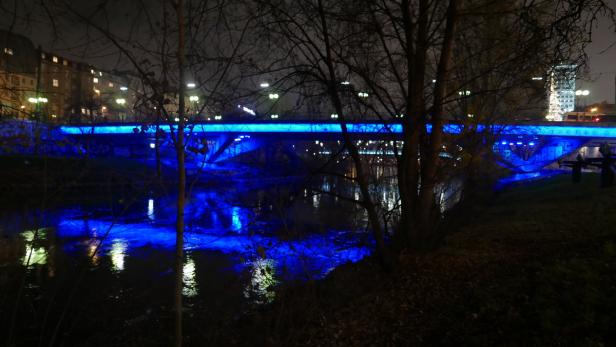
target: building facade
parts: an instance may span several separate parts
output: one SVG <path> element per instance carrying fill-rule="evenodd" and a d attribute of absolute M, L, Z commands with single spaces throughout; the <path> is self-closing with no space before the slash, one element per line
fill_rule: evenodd
<path fill-rule="evenodd" d="M 563 64 L 554 66 L 550 72 L 550 80 L 548 100 L 548 111 L 546 119 L 552 121 L 562 121 L 566 113 L 574 111 L 575 107 L 575 91 L 576 69 L 576 65 L 566 64 Z"/>
<path fill-rule="evenodd" d="M 17 34 L 0 31 L 0 116 L 13 118 L 30 119 L 63 123 L 76 122 L 124 121 L 135 103 L 136 96 L 127 86 L 128 80 L 84 63 L 73 61 L 56 54 L 45 52 L 36 48 L 28 38 Z"/>

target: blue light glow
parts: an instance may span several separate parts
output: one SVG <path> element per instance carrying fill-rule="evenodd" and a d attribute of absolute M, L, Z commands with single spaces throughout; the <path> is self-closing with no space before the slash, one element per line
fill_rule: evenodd
<path fill-rule="evenodd" d="M 340 124 L 334 123 L 290 123 L 236 123 L 196 124 L 192 125 L 194 133 L 335 133 L 342 133 Z M 616 128 L 610 127 L 579 125 L 500 125 L 490 127 L 492 132 L 504 135 L 526 135 L 580 137 L 605 138 L 616 138 Z M 120 125 L 69 126 L 61 126 L 60 130 L 65 134 L 74 135 L 81 135 L 94 133 L 102 135 L 113 134 L 134 134 L 134 128 L 140 128 L 140 124 Z M 402 133 L 402 124 L 365 123 L 347 124 L 349 133 L 391 133 L 398 134 Z M 459 134 L 464 130 L 464 126 L 456 124 L 445 124 L 444 131 L 451 134 Z M 170 132 L 170 125 L 160 125 L 161 131 Z M 480 132 L 486 129 L 484 125 L 478 125 L 474 128 Z M 150 127 L 144 132 L 154 134 L 154 127 Z M 431 131 L 431 126 L 427 125 L 428 130 Z"/>
<path fill-rule="evenodd" d="M 322 276 L 341 264 L 359 261 L 372 252 L 370 247 L 357 245 L 344 239 L 349 233 L 334 231 L 322 234 L 316 234 L 293 240 L 282 240 L 277 237 L 257 234 L 242 234 L 206 229 L 194 228 L 185 232 L 185 250 L 212 250 L 256 259 L 266 254 L 268 258 L 298 274 L 304 273 L 308 269 L 310 273 Z M 141 247 L 157 247 L 171 250 L 175 245 L 175 229 L 171 226 L 163 226 L 150 223 L 112 223 L 111 221 L 99 220 L 64 219 L 57 226 L 58 235 L 65 238 L 84 238 L 97 239 L 101 241 L 101 251 L 111 257 L 116 270 L 121 271 L 124 265 L 124 256 L 133 249 Z M 100 238 L 106 235 L 104 241 Z"/>
<path fill-rule="evenodd" d="M 192 130 L 193 133 L 342 133 L 340 124 L 334 123 L 248 123 L 244 124 L 238 123 L 229 123 L 225 124 L 218 123 L 214 124 L 195 124 Z M 127 125 L 106 125 L 84 126 L 61 126 L 60 129 L 63 133 L 71 135 L 83 135 L 95 133 L 99 135 L 122 134 L 134 134 L 134 129 L 141 126 L 138 124 L 129 124 Z M 362 123 L 360 124 L 348 124 L 347 126 L 349 133 L 402 133 L 402 128 L 400 124 L 387 125 L 375 123 Z M 161 125 L 160 129 L 165 132 L 170 132 L 170 125 Z M 154 134 L 155 128 L 150 126 L 145 132 L 149 134 Z"/>

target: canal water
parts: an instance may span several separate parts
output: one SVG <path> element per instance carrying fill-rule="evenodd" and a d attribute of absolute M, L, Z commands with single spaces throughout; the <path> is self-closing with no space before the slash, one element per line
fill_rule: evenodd
<path fill-rule="evenodd" d="M 1 337 L 19 345 L 47 345 L 51 341 L 67 345 L 114 345 L 128 333 L 142 334 L 153 328 L 168 329 L 173 292 L 173 254 L 175 242 L 175 197 L 173 193 L 156 195 L 144 192 L 130 198 L 99 198 L 94 201 L 51 204 L 44 208 L 19 205 L 1 209 L 0 216 L 0 322 L 4 332 Z M 365 229 L 365 217 L 358 207 L 336 196 L 318 192 L 332 189 L 354 197 L 358 192 L 331 187 L 337 183 L 323 178 L 311 182 L 270 180 L 266 187 L 255 180 L 238 180 L 226 182 L 218 187 L 193 187 L 186 210 L 186 256 L 183 268 L 183 294 L 186 305 L 186 322 L 188 334 L 209 334 L 245 313 L 256 310 L 274 300 L 278 288 L 285 283 L 322 278 L 339 265 L 360 260 L 371 253 L 373 241 Z M 395 193 L 392 189 L 382 192 L 383 199 L 393 204 Z"/>

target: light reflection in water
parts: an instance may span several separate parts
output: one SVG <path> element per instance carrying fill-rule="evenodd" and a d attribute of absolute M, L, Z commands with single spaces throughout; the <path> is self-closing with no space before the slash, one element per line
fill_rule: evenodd
<path fill-rule="evenodd" d="M 47 262 L 47 250 L 42 246 L 36 244 L 46 237 L 46 229 L 39 229 L 37 230 L 30 230 L 22 232 L 21 235 L 24 238 L 26 251 L 21 261 L 24 266 L 29 267 L 36 265 L 45 265 Z"/>
<path fill-rule="evenodd" d="M 120 272 L 124 270 L 124 264 L 127 248 L 128 245 L 126 241 L 119 239 L 113 239 L 112 242 L 111 250 L 109 251 L 109 255 L 111 259 L 112 265 L 112 269 L 116 272 Z"/>
<path fill-rule="evenodd" d="M 195 274 L 196 274 L 196 269 L 194 260 L 188 256 L 187 257 L 186 261 L 183 266 L 183 285 L 182 294 L 187 297 L 193 297 L 198 294 L 197 285 Z"/>
<path fill-rule="evenodd" d="M 242 224 L 241 217 L 240 219 L 241 210 L 239 207 L 235 206 L 233 207 L 232 208 L 232 221 L 231 219 L 232 226 L 232 230 L 236 231 L 237 232 L 241 231 L 243 225 Z"/>
<path fill-rule="evenodd" d="M 154 199 L 150 199 L 149 198 L 148 203 L 147 215 L 150 220 L 155 220 L 154 209 Z"/>
<path fill-rule="evenodd" d="M 97 238 L 93 238 L 89 240 L 88 245 L 88 256 L 91 260 L 93 266 L 98 266 L 100 262 L 100 257 L 99 253 L 100 251 L 99 246 L 100 242 Z"/>
<path fill-rule="evenodd" d="M 275 270 L 276 262 L 272 259 L 265 259 L 259 258 L 251 263 L 251 280 L 244 290 L 244 295 L 247 299 L 251 299 L 256 304 L 264 304 L 271 303 L 275 297 L 275 287 L 278 282 L 275 277 L 276 269 Z"/>
<path fill-rule="evenodd" d="M 313 196 L 312 202 L 313 202 L 312 204 L 314 208 L 318 208 L 319 206 L 320 194 L 316 194 L 316 192 Z"/>
<path fill-rule="evenodd" d="M 334 231 L 326 234 L 314 235 L 295 240 L 281 240 L 274 236 L 255 234 L 248 235 L 232 232 L 227 234 L 214 230 L 196 228 L 192 231 L 186 231 L 185 237 L 186 250 L 213 250 L 250 256 L 255 254 L 255 246 L 267 246 L 268 257 L 276 260 L 279 265 L 283 263 L 287 271 L 299 274 L 304 273 L 303 261 L 307 260 L 310 265 L 310 273 L 317 275 L 323 275 L 326 270 L 344 263 L 358 261 L 370 253 L 371 246 L 348 243 L 343 239 L 351 234 Z M 148 223 L 114 223 L 112 227 L 110 221 L 88 219 L 87 224 L 91 228 L 84 228 L 86 221 L 73 219 L 64 219 L 58 226 L 58 235 L 62 237 L 69 236 L 74 236 L 84 232 L 91 232 L 92 227 L 102 230 L 109 230 L 109 238 L 111 245 L 110 256 L 114 267 L 121 271 L 124 266 L 124 258 L 131 250 L 139 247 L 148 246 L 171 248 L 175 246 L 175 229 L 170 226 L 161 226 Z M 104 246 L 109 241 L 102 241 Z"/>

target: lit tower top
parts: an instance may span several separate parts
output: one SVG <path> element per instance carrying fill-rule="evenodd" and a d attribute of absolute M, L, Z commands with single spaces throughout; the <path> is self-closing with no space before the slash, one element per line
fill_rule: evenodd
<path fill-rule="evenodd" d="M 556 121 L 562 121 L 566 113 L 574 111 L 575 105 L 575 91 L 576 69 L 576 65 L 566 64 L 554 66 L 550 72 L 550 80 L 548 106 L 547 120 Z"/>

